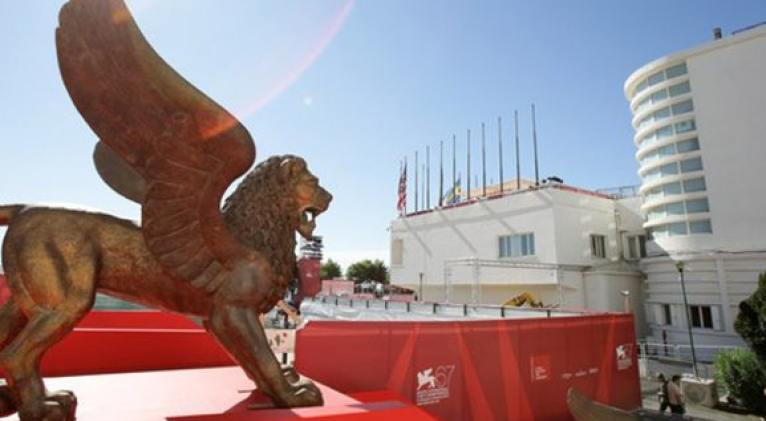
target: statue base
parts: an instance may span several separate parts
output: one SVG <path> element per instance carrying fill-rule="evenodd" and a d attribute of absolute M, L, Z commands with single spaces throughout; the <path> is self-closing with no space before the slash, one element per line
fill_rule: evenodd
<path fill-rule="evenodd" d="M 430 415 L 398 398 L 391 392 L 360 393 L 357 397 L 349 396 L 317 383 L 324 397 L 325 405 L 321 407 L 282 409 L 273 408 L 267 398 L 253 388 L 253 384 L 239 367 L 195 369 L 49 378 L 45 380 L 51 390 L 65 389 L 74 391 L 78 398 L 77 421 L 217 421 L 308 420 L 321 417 L 321 421 L 367 421 L 396 419 L 400 421 L 439 421 Z M 3 420 L 17 421 L 19 417 L 15 414 Z M 263 409 L 247 409 L 254 405 Z"/>

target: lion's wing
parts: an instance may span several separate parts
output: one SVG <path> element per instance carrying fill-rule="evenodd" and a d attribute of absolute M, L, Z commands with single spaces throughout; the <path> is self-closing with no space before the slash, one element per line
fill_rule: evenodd
<path fill-rule="evenodd" d="M 114 153 L 143 179 L 144 184 L 131 179 L 127 184 L 141 189 L 133 196 L 142 203 L 142 230 L 148 249 L 165 269 L 198 287 L 213 291 L 225 280 L 234 262 L 248 253 L 228 231 L 220 212 L 221 197 L 231 182 L 248 170 L 255 160 L 255 147 L 249 133 L 234 117 L 176 73 L 147 43 L 122 0 L 71 0 L 61 8 L 56 36 L 59 65 L 65 85 L 77 109 L 108 149 L 107 155 Z M 98 169 L 107 182 L 119 192 L 124 183 L 114 182 L 115 174 L 123 171 Z"/>

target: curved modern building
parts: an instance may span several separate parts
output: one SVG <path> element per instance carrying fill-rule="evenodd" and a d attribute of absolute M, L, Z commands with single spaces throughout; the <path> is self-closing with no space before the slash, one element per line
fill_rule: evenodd
<path fill-rule="evenodd" d="M 649 235 L 648 257 L 641 261 L 647 278 L 645 295 L 651 339 L 659 343 L 689 343 L 688 322 L 692 325 L 695 343 L 701 347 L 743 344 L 732 327 L 739 303 L 757 287 L 758 274 L 766 270 L 766 192 L 763 161 L 766 157 L 766 26 L 758 26 L 723 37 L 717 36 L 712 42 L 655 60 L 638 69 L 627 80 L 623 88 L 633 114 L 634 140 L 641 181 L 642 211 L 645 217 L 644 227 Z M 690 317 L 685 314 L 678 262 L 683 262 L 683 274 Z"/>

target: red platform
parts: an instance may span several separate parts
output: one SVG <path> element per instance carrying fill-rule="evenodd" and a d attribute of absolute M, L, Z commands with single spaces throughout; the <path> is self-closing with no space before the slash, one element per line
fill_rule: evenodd
<path fill-rule="evenodd" d="M 254 385 L 238 367 L 215 368 L 65 377 L 47 379 L 47 385 L 50 390 L 66 389 L 75 391 L 78 397 L 77 421 L 222 421 L 302 420 L 320 418 L 324 421 L 339 420 L 350 421 L 397 420 L 430 421 L 437 420 L 419 409 L 397 400 L 388 400 L 393 395 L 382 393 L 377 396 L 386 400 L 365 402 L 349 397 L 320 384 L 325 401 L 324 407 L 288 409 L 271 409 L 249 410 L 248 405 L 267 402 L 259 392 L 250 393 Z M 17 421 L 18 417 L 14 415 L 6 420 Z"/>

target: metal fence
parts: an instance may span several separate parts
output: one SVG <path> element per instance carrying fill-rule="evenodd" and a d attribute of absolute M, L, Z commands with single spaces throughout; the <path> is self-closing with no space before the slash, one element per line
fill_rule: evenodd
<path fill-rule="evenodd" d="M 378 313 L 385 313 L 403 315 L 411 315 L 418 318 L 426 317 L 441 318 L 494 319 L 537 318 L 566 317 L 587 314 L 592 314 L 592 312 L 551 308 L 531 308 L 481 304 L 464 304 L 410 301 L 398 301 L 326 296 L 318 296 L 306 300 L 310 303 L 333 306 L 344 309 L 373 314 Z"/>
<path fill-rule="evenodd" d="M 642 376 L 653 377 L 660 373 L 688 374 L 693 373 L 691 347 L 687 344 L 681 344 L 646 342 L 638 342 L 638 357 Z M 695 345 L 698 373 L 705 378 L 713 378 L 715 373 L 713 362 L 717 354 L 726 350 L 742 348 L 737 346 L 709 345 Z"/>

